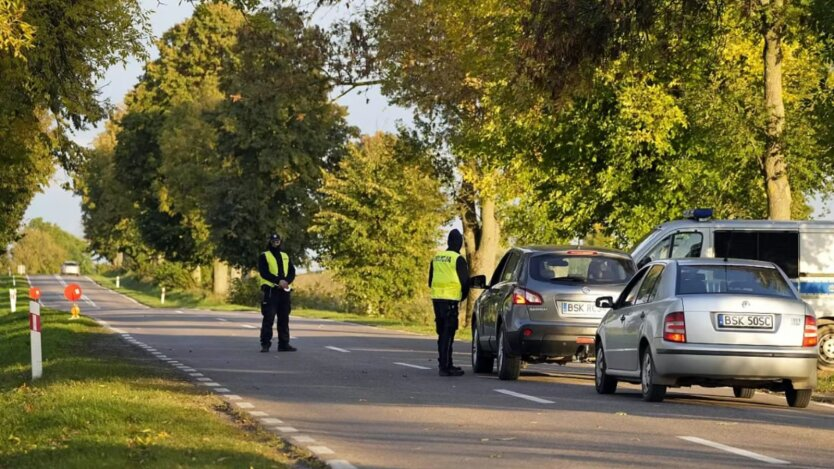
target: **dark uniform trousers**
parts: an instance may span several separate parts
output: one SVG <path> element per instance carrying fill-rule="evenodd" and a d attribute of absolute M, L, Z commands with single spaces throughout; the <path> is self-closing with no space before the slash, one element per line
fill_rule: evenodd
<path fill-rule="evenodd" d="M 289 322 L 289 318 L 291 307 L 290 293 L 285 291 L 279 287 L 270 288 L 266 286 L 262 286 L 262 291 L 263 295 L 261 305 L 261 312 L 263 317 L 260 338 L 261 346 L 271 346 L 273 334 L 272 328 L 277 316 L 277 323 L 278 341 L 279 347 L 288 345 L 290 341 Z"/>
<path fill-rule="evenodd" d="M 453 366 L 452 353 L 454 339 L 458 326 L 458 310 L 459 302 L 446 300 L 433 300 L 436 326 L 436 331 L 438 335 L 438 350 L 439 354 L 438 363 L 439 369 L 444 370 L 448 370 Z"/>

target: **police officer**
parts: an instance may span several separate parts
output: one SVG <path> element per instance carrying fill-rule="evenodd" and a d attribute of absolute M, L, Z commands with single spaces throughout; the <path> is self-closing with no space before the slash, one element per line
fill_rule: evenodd
<path fill-rule="evenodd" d="M 278 348 L 279 352 L 298 350 L 290 345 L 289 318 L 291 308 L 290 285 L 295 277 L 295 268 L 286 253 L 281 250 L 281 237 L 277 234 L 273 234 L 269 237 L 267 249 L 259 256 L 258 265 L 262 295 L 261 310 L 263 318 L 260 336 L 261 352 L 268 352 L 272 343 L 272 328 L 277 315 Z"/>
<path fill-rule="evenodd" d="M 454 338 L 458 325 L 458 311 L 459 303 L 468 296 L 469 284 L 469 272 L 466 260 L 460 253 L 463 243 L 463 238 L 456 228 L 449 233 L 447 250 L 439 252 L 432 260 L 429 272 L 429 282 L 435 315 L 436 329 L 438 336 L 438 356 L 439 376 L 460 376 L 464 374 L 462 369 L 453 365 L 452 352 Z"/>

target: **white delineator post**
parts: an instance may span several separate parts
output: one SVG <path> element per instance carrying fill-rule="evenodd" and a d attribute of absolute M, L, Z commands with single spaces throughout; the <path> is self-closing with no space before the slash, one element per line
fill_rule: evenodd
<path fill-rule="evenodd" d="M 165 287 L 162 287 L 161 290 L 161 294 L 160 303 L 163 304 L 165 303 L 165 293 L 166 291 Z"/>
<path fill-rule="evenodd" d="M 115 282 L 116 288 L 120 288 L 120 276 L 117 276 Z"/>
<path fill-rule="evenodd" d="M 36 301 L 30 301 L 29 309 L 31 353 L 32 363 L 32 376 L 33 380 L 41 378 L 43 373 L 42 364 L 41 326 L 40 304 Z"/>
<path fill-rule="evenodd" d="M 10 303 L 10 309 L 11 313 L 15 313 L 16 311 L 17 292 L 16 288 L 13 288 L 9 290 Z"/>

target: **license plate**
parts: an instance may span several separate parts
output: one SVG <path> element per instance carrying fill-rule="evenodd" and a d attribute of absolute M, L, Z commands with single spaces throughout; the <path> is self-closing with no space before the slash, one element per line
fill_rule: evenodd
<path fill-rule="evenodd" d="M 604 314 L 606 310 L 596 307 L 593 303 L 587 302 L 561 302 L 561 310 L 563 314 L 584 315 L 597 315 Z"/>
<path fill-rule="evenodd" d="M 774 316 L 770 314 L 717 314 L 717 320 L 718 328 L 723 329 L 759 329 L 772 330 L 774 326 Z"/>

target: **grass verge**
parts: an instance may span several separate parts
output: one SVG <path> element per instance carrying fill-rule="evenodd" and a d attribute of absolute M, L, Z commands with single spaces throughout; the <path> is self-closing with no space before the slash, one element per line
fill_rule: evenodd
<path fill-rule="evenodd" d="M 120 276 L 120 287 L 116 289 L 116 275 L 113 271 L 103 274 L 93 274 L 88 276 L 101 285 L 120 292 L 150 307 L 157 308 L 192 308 L 223 311 L 239 311 L 256 310 L 250 306 L 229 304 L 221 297 L 196 291 L 166 290 L 165 304 L 160 303 L 161 288 L 141 281 L 130 274 Z"/>
<path fill-rule="evenodd" d="M 834 372 L 818 372 L 818 381 L 816 391 L 820 393 L 834 394 Z"/>
<path fill-rule="evenodd" d="M 0 467 L 52 468 L 131 467 L 199 467 L 203 468 L 321 466 L 316 461 L 294 453 L 289 445 L 234 411 L 218 397 L 197 388 L 151 358 L 145 358 L 88 318 L 69 322 L 67 313 L 44 309 L 42 318 L 43 332 L 44 378 L 31 382 L 28 318 L 28 301 L 24 293 L 17 313 L 11 314 L 6 304 L 0 306 L 0 458 Z M 6 281 L 0 281 L 3 292 L 8 287 Z"/>

